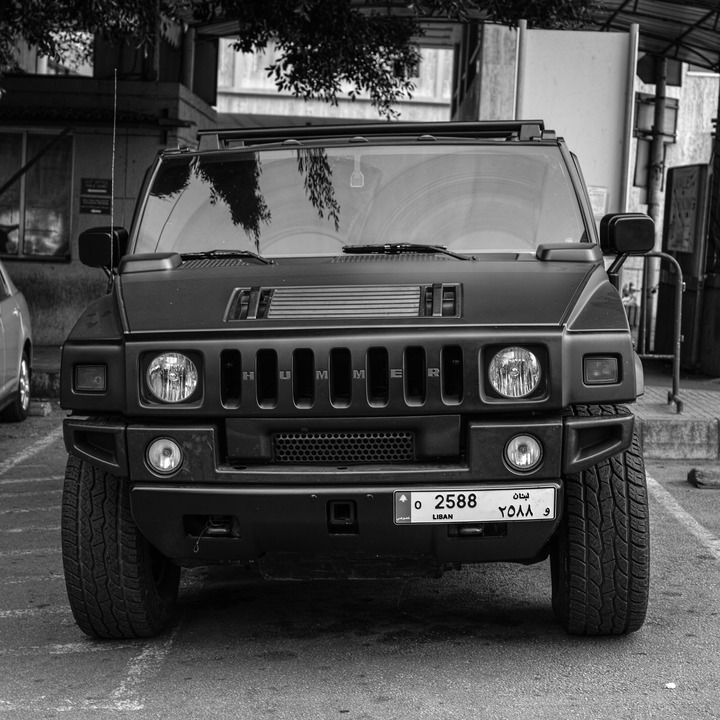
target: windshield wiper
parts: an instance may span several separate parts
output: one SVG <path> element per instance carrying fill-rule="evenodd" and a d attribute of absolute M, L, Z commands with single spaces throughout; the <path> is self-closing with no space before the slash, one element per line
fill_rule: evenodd
<path fill-rule="evenodd" d="M 219 258 L 248 258 L 253 259 L 264 264 L 274 264 L 272 260 L 267 259 L 256 253 L 245 250 L 219 249 L 213 250 L 181 253 L 181 258 L 186 259 Z"/>
<path fill-rule="evenodd" d="M 410 243 L 390 243 L 388 244 L 367 244 L 343 246 L 342 252 L 348 254 L 386 254 L 390 255 L 407 253 L 430 254 L 443 254 L 461 260 L 475 260 L 475 256 L 464 256 L 448 250 L 445 246 Z"/>

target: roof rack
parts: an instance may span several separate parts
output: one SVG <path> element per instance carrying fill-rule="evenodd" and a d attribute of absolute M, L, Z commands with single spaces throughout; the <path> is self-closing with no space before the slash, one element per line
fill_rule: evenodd
<path fill-rule="evenodd" d="M 299 126 L 202 130 L 198 132 L 199 150 L 226 149 L 232 146 L 245 146 L 332 137 L 338 139 L 377 137 L 398 137 L 431 139 L 432 137 L 478 139 L 501 139 L 523 141 L 556 139 L 553 131 L 545 131 L 543 120 L 513 120 L 509 121 L 429 122 L 387 122 L 356 124 Z"/>

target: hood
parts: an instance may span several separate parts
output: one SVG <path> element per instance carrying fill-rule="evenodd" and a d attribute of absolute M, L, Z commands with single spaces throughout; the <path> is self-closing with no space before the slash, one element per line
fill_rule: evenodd
<path fill-rule="evenodd" d="M 437 324 L 498 326 L 563 325 L 584 293 L 594 270 L 602 270 L 598 262 L 546 262 L 529 255 L 480 256 L 476 261 L 464 261 L 436 255 L 398 255 L 394 256 L 345 256 L 333 258 L 280 259 L 268 265 L 236 259 L 190 261 L 156 270 L 153 264 L 126 263 L 119 281 L 127 326 L 131 333 L 252 330 L 260 327 L 335 327 Z"/>

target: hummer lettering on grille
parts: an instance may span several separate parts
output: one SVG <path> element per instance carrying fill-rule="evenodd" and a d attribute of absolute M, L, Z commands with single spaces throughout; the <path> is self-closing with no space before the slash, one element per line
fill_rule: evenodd
<path fill-rule="evenodd" d="M 354 380 L 366 380 L 366 369 L 353 369 L 352 374 Z M 278 373 L 279 380 L 286 381 L 292 380 L 293 375 L 292 370 L 280 370 Z M 315 370 L 315 380 L 329 380 L 329 374 L 328 370 Z M 402 368 L 390 368 L 390 377 L 396 379 L 402 379 L 404 375 Z M 427 377 L 440 379 L 440 368 L 431 368 L 427 368 Z M 255 375 L 254 371 L 242 371 L 242 381 L 255 381 Z"/>

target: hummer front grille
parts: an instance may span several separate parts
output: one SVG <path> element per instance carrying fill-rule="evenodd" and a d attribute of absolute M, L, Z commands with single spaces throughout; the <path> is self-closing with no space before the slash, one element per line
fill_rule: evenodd
<path fill-rule="evenodd" d="M 465 393 L 463 351 L 459 344 L 428 348 L 415 345 L 398 348 L 362 347 L 296 348 L 288 351 L 260 348 L 250 352 L 228 349 L 221 352 L 221 402 L 227 409 L 243 409 L 249 411 L 260 409 L 331 411 L 337 409 L 367 410 L 371 408 L 406 408 L 431 406 L 437 408 L 461 405 Z"/>

